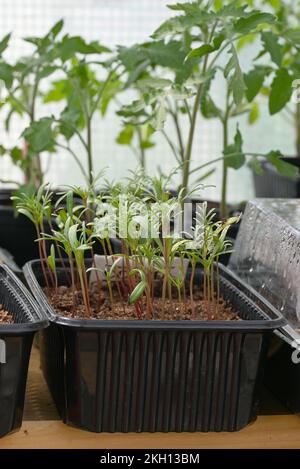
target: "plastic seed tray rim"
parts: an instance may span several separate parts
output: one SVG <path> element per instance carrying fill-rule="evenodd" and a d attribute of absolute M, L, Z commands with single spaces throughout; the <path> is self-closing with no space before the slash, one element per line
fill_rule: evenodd
<path fill-rule="evenodd" d="M 192 321 L 182 320 L 165 321 L 163 320 L 111 320 L 89 319 L 73 319 L 58 315 L 53 309 L 38 282 L 33 271 L 33 267 L 40 264 L 40 260 L 34 260 L 25 264 L 23 271 L 28 284 L 37 298 L 39 298 L 44 314 L 48 316 L 50 321 L 59 325 L 75 328 L 83 328 L 87 330 L 103 329 L 126 330 L 131 329 L 138 330 L 194 330 L 201 329 L 217 331 L 220 330 L 256 331 L 277 329 L 287 324 L 286 319 L 270 304 L 266 301 L 254 290 L 241 282 L 241 280 L 228 269 L 223 266 L 220 266 L 223 284 L 228 288 L 234 290 L 236 294 L 244 296 L 249 304 L 259 309 L 264 319 L 247 320 L 243 319 L 239 321 L 213 320 Z M 253 294 L 271 315 L 273 315 L 273 319 L 252 300 L 246 296 L 245 290 Z M 238 289 L 237 285 L 241 285 L 242 291 Z M 233 282 L 229 283 L 228 276 Z"/>
<path fill-rule="evenodd" d="M 15 301 L 17 301 L 22 309 L 26 309 L 31 319 L 25 322 L 21 322 L 9 324 L 0 324 L 0 335 L 16 335 L 20 333 L 30 333 L 47 327 L 49 323 L 47 316 L 43 313 L 27 289 L 14 273 L 6 265 L 2 264 L 0 266 L 0 280 L 5 286 L 8 292 L 13 296 Z"/>

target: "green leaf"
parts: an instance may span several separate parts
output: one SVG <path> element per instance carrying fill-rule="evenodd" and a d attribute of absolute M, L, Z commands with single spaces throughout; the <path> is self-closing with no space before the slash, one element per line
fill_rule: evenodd
<path fill-rule="evenodd" d="M 249 115 L 249 119 L 248 119 L 250 124 L 254 124 L 258 119 L 260 114 L 259 109 L 259 107 L 257 103 L 253 103 L 251 107 L 251 109 Z"/>
<path fill-rule="evenodd" d="M 4 52 L 8 45 L 11 35 L 11 33 L 10 33 L 5 36 L 4 37 L 0 42 L 0 54 L 2 54 Z"/>
<path fill-rule="evenodd" d="M 243 142 L 241 134 L 237 126 L 236 134 L 234 138 L 234 144 L 228 145 L 226 149 L 225 147 L 224 153 L 225 159 L 227 166 L 231 167 L 235 169 L 238 169 L 244 165 L 245 161 L 245 156 L 242 149 Z M 228 155 L 233 155 L 231 156 L 226 156 Z"/>
<path fill-rule="evenodd" d="M 178 11 L 182 11 L 188 15 L 198 15 L 201 7 L 200 5 L 202 2 L 202 0 L 199 1 L 187 2 L 181 2 L 174 4 L 167 5 L 168 8 L 172 10 Z"/>
<path fill-rule="evenodd" d="M 118 46 L 117 51 L 118 49 L 118 55 L 117 57 L 125 68 L 129 71 L 134 71 L 140 63 L 144 62 L 148 59 L 147 50 L 143 47 L 138 44 L 131 47 Z"/>
<path fill-rule="evenodd" d="M 65 136 L 68 141 L 74 134 L 77 128 L 80 128 L 81 113 L 79 109 L 75 106 L 74 107 L 70 106 L 71 107 L 66 107 L 61 114 L 60 117 L 59 131 Z"/>
<path fill-rule="evenodd" d="M 73 215 L 74 199 L 73 195 L 73 191 L 72 190 L 67 192 L 66 202 L 67 212 L 70 217 Z"/>
<path fill-rule="evenodd" d="M 240 34 L 244 34 L 248 33 L 253 30 L 258 26 L 266 23 L 269 24 L 273 24 L 277 21 L 276 20 L 275 16 L 269 13 L 259 12 L 253 12 L 248 16 L 237 20 L 234 26 L 234 30 L 235 32 Z"/>
<path fill-rule="evenodd" d="M 50 252 L 50 256 L 48 256 L 48 264 L 54 274 L 56 273 L 56 262 L 55 249 L 54 244 L 51 244 Z"/>
<path fill-rule="evenodd" d="M 22 161 L 23 157 L 23 153 L 21 149 L 15 146 L 10 150 L 10 154 L 11 158 L 15 164 L 21 161 Z"/>
<path fill-rule="evenodd" d="M 53 88 L 45 94 L 44 99 L 43 98 L 44 103 L 61 101 L 62 100 L 66 98 L 67 92 L 66 94 L 67 86 L 67 80 L 61 80 L 57 81 L 52 81 L 52 86 Z"/>
<path fill-rule="evenodd" d="M 35 224 L 35 220 L 31 213 L 26 209 L 24 208 L 18 208 L 18 213 L 22 214 L 28 218 Z"/>
<path fill-rule="evenodd" d="M 2 145 L 0 145 L 0 156 L 2 156 L 6 154 L 6 148 Z"/>
<path fill-rule="evenodd" d="M 41 69 L 37 74 L 37 79 L 41 79 L 49 76 L 57 70 L 57 66 L 47 65 Z"/>
<path fill-rule="evenodd" d="M 147 283 L 144 281 L 140 281 L 142 282 L 138 283 L 132 292 L 129 297 L 129 304 L 131 305 L 135 303 L 141 296 L 144 292 L 147 286 Z"/>
<path fill-rule="evenodd" d="M 279 43 L 279 39 L 277 35 L 270 31 L 266 31 L 268 32 L 262 32 L 261 36 L 264 47 L 267 52 L 269 52 L 270 56 L 274 63 L 280 67 L 282 62 L 283 56 L 283 48 Z"/>
<path fill-rule="evenodd" d="M 13 67 L 10 65 L 4 62 L 3 62 L 1 63 L 0 64 L 0 80 L 4 80 L 2 81 L 4 82 L 6 87 L 9 88 L 12 86 L 13 80 Z"/>
<path fill-rule="evenodd" d="M 190 51 L 186 57 L 186 61 L 187 60 L 194 58 L 200 58 L 213 52 L 216 50 L 215 47 L 214 47 L 209 44 L 203 44 L 201 46 Z"/>
<path fill-rule="evenodd" d="M 298 170 L 297 166 L 295 166 L 281 159 L 282 157 L 281 153 L 278 151 L 272 151 L 266 155 L 266 159 L 275 167 L 280 174 L 292 180 L 298 175 Z"/>
<path fill-rule="evenodd" d="M 153 66 L 160 66 L 169 68 L 175 70 L 184 68 L 190 71 L 191 67 L 190 64 L 184 64 L 185 55 L 186 55 L 185 51 L 183 50 L 182 43 L 174 40 L 171 40 L 167 42 L 161 41 L 154 41 L 150 43 L 146 43 L 142 46 L 146 53 L 146 57 L 150 60 Z"/>
<path fill-rule="evenodd" d="M 252 158 L 250 162 L 250 166 L 253 171 L 258 175 L 262 175 L 264 172 L 261 163 L 258 159 L 259 158 Z"/>
<path fill-rule="evenodd" d="M 152 88 L 160 90 L 163 88 L 168 87 L 173 84 L 171 80 L 157 77 L 150 77 L 144 79 L 138 80 L 137 85 L 141 88 Z"/>
<path fill-rule="evenodd" d="M 239 63 L 238 56 L 235 49 L 233 45 L 230 50 L 231 57 L 226 66 L 224 71 L 224 75 L 228 80 L 230 88 L 232 89 L 233 97 L 235 104 L 238 105 L 242 102 L 245 91 L 246 86 L 244 80 L 243 74 Z"/>
<path fill-rule="evenodd" d="M 287 103 L 290 99 L 292 94 L 292 86 L 293 78 L 286 69 L 282 68 L 277 71 L 274 79 L 271 85 L 271 90 L 269 100 L 269 111 L 271 115 L 275 114 L 281 110 Z"/>
<path fill-rule="evenodd" d="M 116 140 L 117 143 L 123 145 L 130 145 L 132 141 L 134 133 L 134 126 L 130 124 L 126 124 L 119 134 Z"/>
<path fill-rule="evenodd" d="M 140 145 L 142 149 L 146 149 L 153 148 L 155 145 L 155 143 L 149 140 L 143 140 Z"/>
<path fill-rule="evenodd" d="M 64 20 L 62 19 L 61 19 L 51 28 L 49 34 L 51 34 L 53 37 L 54 38 L 60 33 L 62 29 L 64 24 Z"/>
<path fill-rule="evenodd" d="M 74 250 L 75 250 L 78 248 L 79 244 L 77 237 L 77 235 L 78 225 L 76 224 L 72 226 L 71 226 L 68 231 L 68 238 L 71 245 Z"/>
<path fill-rule="evenodd" d="M 299 45 L 300 43 L 300 29 L 298 28 L 296 29 L 290 29 L 284 32 L 285 37 L 291 41 L 294 46 L 294 44 Z"/>
<path fill-rule="evenodd" d="M 200 104 L 200 108 L 201 112 L 204 117 L 209 119 L 210 118 L 222 117 L 222 111 L 217 107 L 209 94 L 211 84 L 213 79 L 215 75 L 216 70 L 214 70 L 208 79 L 203 83 L 202 87 L 202 91 Z"/>
<path fill-rule="evenodd" d="M 142 100 L 136 100 L 131 103 L 132 104 L 122 106 L 122 108 L 116 113 L 124 117 L 131 117 L 136 115 L 143 111 L 145 107 L 145 102 Z"/>
<path fill-rule="evenodd" d="M 246 86 L 246 90 L 245 91 L 248 102 L 252 102 L 253 100 L 257 95 L 260 91 L 263 85 L 265 79 L 266 73 L 266 69 L 262 67 L 256 67 L 248 72 L 248 73 L 244 75 L 244 81 Z"/>
<path fill-rule="evenodd" d="M 79 36 L 65 36 L 62 41 L 60 45 L 59 51 L 61 59 L 65 61 L 73 57 L 78 53 L 83 54 L 92 54 L 106 52 L 111 51 L 107 47 L 103 46 L 95 41 L 89 44 L 85 42 L 83 38 Z"/>
<path fill-rule="evenodd" d="M 100 106 L 101 116 L 105 116 L 106 113 L 110 103 L 122 88 L 122 83 L 118 80 L 113 79 L 105 85 L 103 90 L 102 92 L 102 96 L 100 102 Z"/>
<path fill-rule="evenodd" d="M 194 26 L 195 22 L 193 17 L 188 17 L 184 15 L 180 15 L 175 17 L 174 17 L 167 20 L 158 27 L 154 32 L 151 37 L 154 39 L 159 39 L 164 38 L 167 36 L 172 35 L 183 32 Z"/>
<path fill-rule="evenodd" d="M 52 127 L 53 120 L 50 118 L 43 118 L 38 121 L 34 122 L 28 127 L 23 131 L 22 135 L 28 143 L 32 151 L 38 153 L 46 150 L 51 151 L 55 142 L 53 134 Z"/>

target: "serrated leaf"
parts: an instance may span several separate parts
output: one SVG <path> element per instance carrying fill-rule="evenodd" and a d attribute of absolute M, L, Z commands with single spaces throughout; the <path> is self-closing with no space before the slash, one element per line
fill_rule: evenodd
<path fill-rule="evenodd" d="M 243 74 L 239 63 L 238 56 L 235 49 L 233 45 L 230 49 L 231 57 L 226 66 L 224 72 L 224 76 L 228 79 L 229 85 L 232 90 L 234 102 L 237 106 L 242 102 L 245 91 L 246 86 L 244 80 Z"/>
<path fill-rule="evenodd" d="M 275 114 L 284 108 L 284 107 L 290 99 L 292 95 L 292 86 L 293 78 L 286 69 L 279 69 L 276 73 L 275 77 L 271 85 L 271 90 L 269 100 L 269 111 L 271 115 Z"/>
<path fill-rule="evenodd" d="M 143 44 L 143 49 L 145 52 L 147 57 L 150 61 L 153 66 L 160 66 L 169 68 L 175 70 L 180 70 L 184 69 L 190 72 L 191 68 L 190 64 L 184 64 L 185 55 L 186 55 L 181 42 L 173 40 L 167 42 L 161 41 L 155 41 Z"/>
<path fill-rule="evenodd" d="M 280 67 L 282 62 L 283 56 L 283 48 L 279 43 L 279 39 L 277 35 L 270 31 L 266 31 L 268 32 L 262 32 L 261 36 L 264 47 L 267 52 L 269 52 L 270 56 L 274 63 Z"/>
<path fill-rule="evenodd" d="M 56 81 L 52 82 L 52 86 L 53 88 L 49 90 L 46 94 L 43 99 L 44 103 L 61 101 L 62 100 L 66 98 L 66 94 L 67 80 L 58 80 L 60 81 Z"/>
<path fill-rule="evenodd" d="M 265 78 L 266 74 L 266 70 L 262 67 L 258 67 L 251 70 L 246 74 L 244 76 L 244 81 L 246 86 L 246 90 L 245 91 L 248 102 L 252 102 L 253 100 L 257 95 L 260 91 L 263 85 Z"/>
<path fill-rule="evenodd" d="M 272 14 L 263 12 L 259 12 L 255 11 L 257 12 L 253 12 L 246 17 L 238 19 L 235 24 L 234 26 L 234 30 L 235 32 L 240 34 L 244 34 L 248 33 L 253 30 L 258 26 L 266 23 L 269 24 L 274 24 L 276 21 L 276 19 Z"/>
<path fill-rule="evenodd" d="M 281 153 L 278 151 L 272 151 L 266 155 L 266 159 L 275 167 L 280 174 L 292 180 L 295 179 L 298 174 L 298 170 L 297 166 L 295 166 L 281 159 L 282 157 Z"/>
<path fill-rule="evenodd" d="M 213 79 L 215 75 L 216 70 L 214 70 L 209 78 L 203 82 L 202 89 L 202 91 L 200 103 L 200 108 L 201 112 L 204 117 L 209 119 L 210 118 L 221 117 L 222 115 L 222 111 L 217 107 L 209 94 L 211 84 Z"/>
<path fill-rule="evenodd" d="M 199 13 L 202 1 L 202 0 L 198 1 L 186 2 L 179 2 L 175 4 L 173 4 L 167 5 L 169 9 L 177 11 L 182 11 L 188 15 L 196 15 Z"/>
<path fill-rule="evenodd" d="M 63 61 L 65 61 L 73 57 L 78 53 L 83 54 L 92 54 L 106 52 L 111 51 L 107 47 L 103 46 L 95 41 L 89 44 L 80 36 L 65 36 L 62 41 L 60 45 L 59 50 L 60 56 Z"/>
<path fill-rule="evenodd" d="M 242 149 L 243 142 L 241 134 L 238 128 L 237 127 L 236 133 L 234 139 L 234 144 L 228 145 L 226 149 L 225 147 L 224 154 L 225 158 L 226 157 L 226 165 L 235 169 L 238 169 L 244 165 L 245 161 L 245 156 Z M 233 155 L 231 156 L 227 156 L 228 155 Z"/>
<path fill-rule="evenodd" d="M 151 37 L 154 39 L 161 39 L 167 36 L 176 34 L 181 33 L 190 28 L 194 26 L 194 17 L 188 17 L 184 15 L 180 15 L 175 17 L 174 17 L 167 20 L 158 27 L 154 32 Z"/>
<path fill-rule="evenodd" d="M 4 82 L 6 87 L 9 88 L 12 86 L 13 80 L 13 67 L 10 65 L 4 62 L 3 62 L 1 63 L 0 64 L 0 80 L 4 80 L 2 81 Z"/>
<path fill-rule="evenodd" d="M 22 135 L 29 144 L 31 150 L 38 153 L 46 150 L 51 151 L 55 142 L 53 134 L 52 127 L 53 120 L 50 118 L 43 118 L 38 121 L 34 122 L 28 127 L 23 131 Z"/>

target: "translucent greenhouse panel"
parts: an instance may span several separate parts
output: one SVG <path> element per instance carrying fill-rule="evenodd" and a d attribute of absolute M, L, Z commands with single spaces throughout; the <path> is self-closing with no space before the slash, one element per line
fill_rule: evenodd
<path fill-rule="evenodd" d="M 230 260 L 229 267 L 245 280 L 284 314 L 293 328 L 299 328 L 300 324 L 300 199 L 257 199 L 248 203 L 243 218 L 234 250 Z"/>

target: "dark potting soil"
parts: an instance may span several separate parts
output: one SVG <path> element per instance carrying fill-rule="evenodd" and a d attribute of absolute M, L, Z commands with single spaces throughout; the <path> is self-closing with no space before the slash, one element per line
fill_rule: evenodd
<path fill-rule="evenodd" d="M 1 303 L 0 305 L 0 323 L 12 324 L 14 321 L 13 322 L 13 317 L 11 313 L 4 309 L 3 305 Z"/>
<path fill-rule="evenodd" d="M 89 317 L 86 316 L 85 309 L 80 291 L 75 291 L 75 308 L 74 306 L 72 289 L 68 287 L 62 286 L 57 289 L 44 289 L 45 293 L 54 309 L 59 316 L 63 316 L 75 319 L 127 320 L 137 320 L 137 315 L 136 310 L 134 305 L 130 305 L 120 301 L 115 294 L 113 309 L 111 306 L 108 298 L 106 292 L 102 291 L 100 300 L 98 290 L 92 290 L 90 295 L 91 313 Z M 180 302 L 178 299 L 166 300 L 164 306 L 161 298 L 154 298 L 153 311 L 151 315 L 147 314 L 146 303 L 142 303 L 142 315 L 141 319 L 145 320 L 149 319 L 160 320 L 222 320 L 231 321 L 240 320 L 237 313 L 232 309 L 231 305 L 220 299 L 218 305 L 209 304 L 201 298 L 200 294 L 196 294 L 194 301 L 194 313 L 193 315 L 191 302 L 189 299 Z"/>

